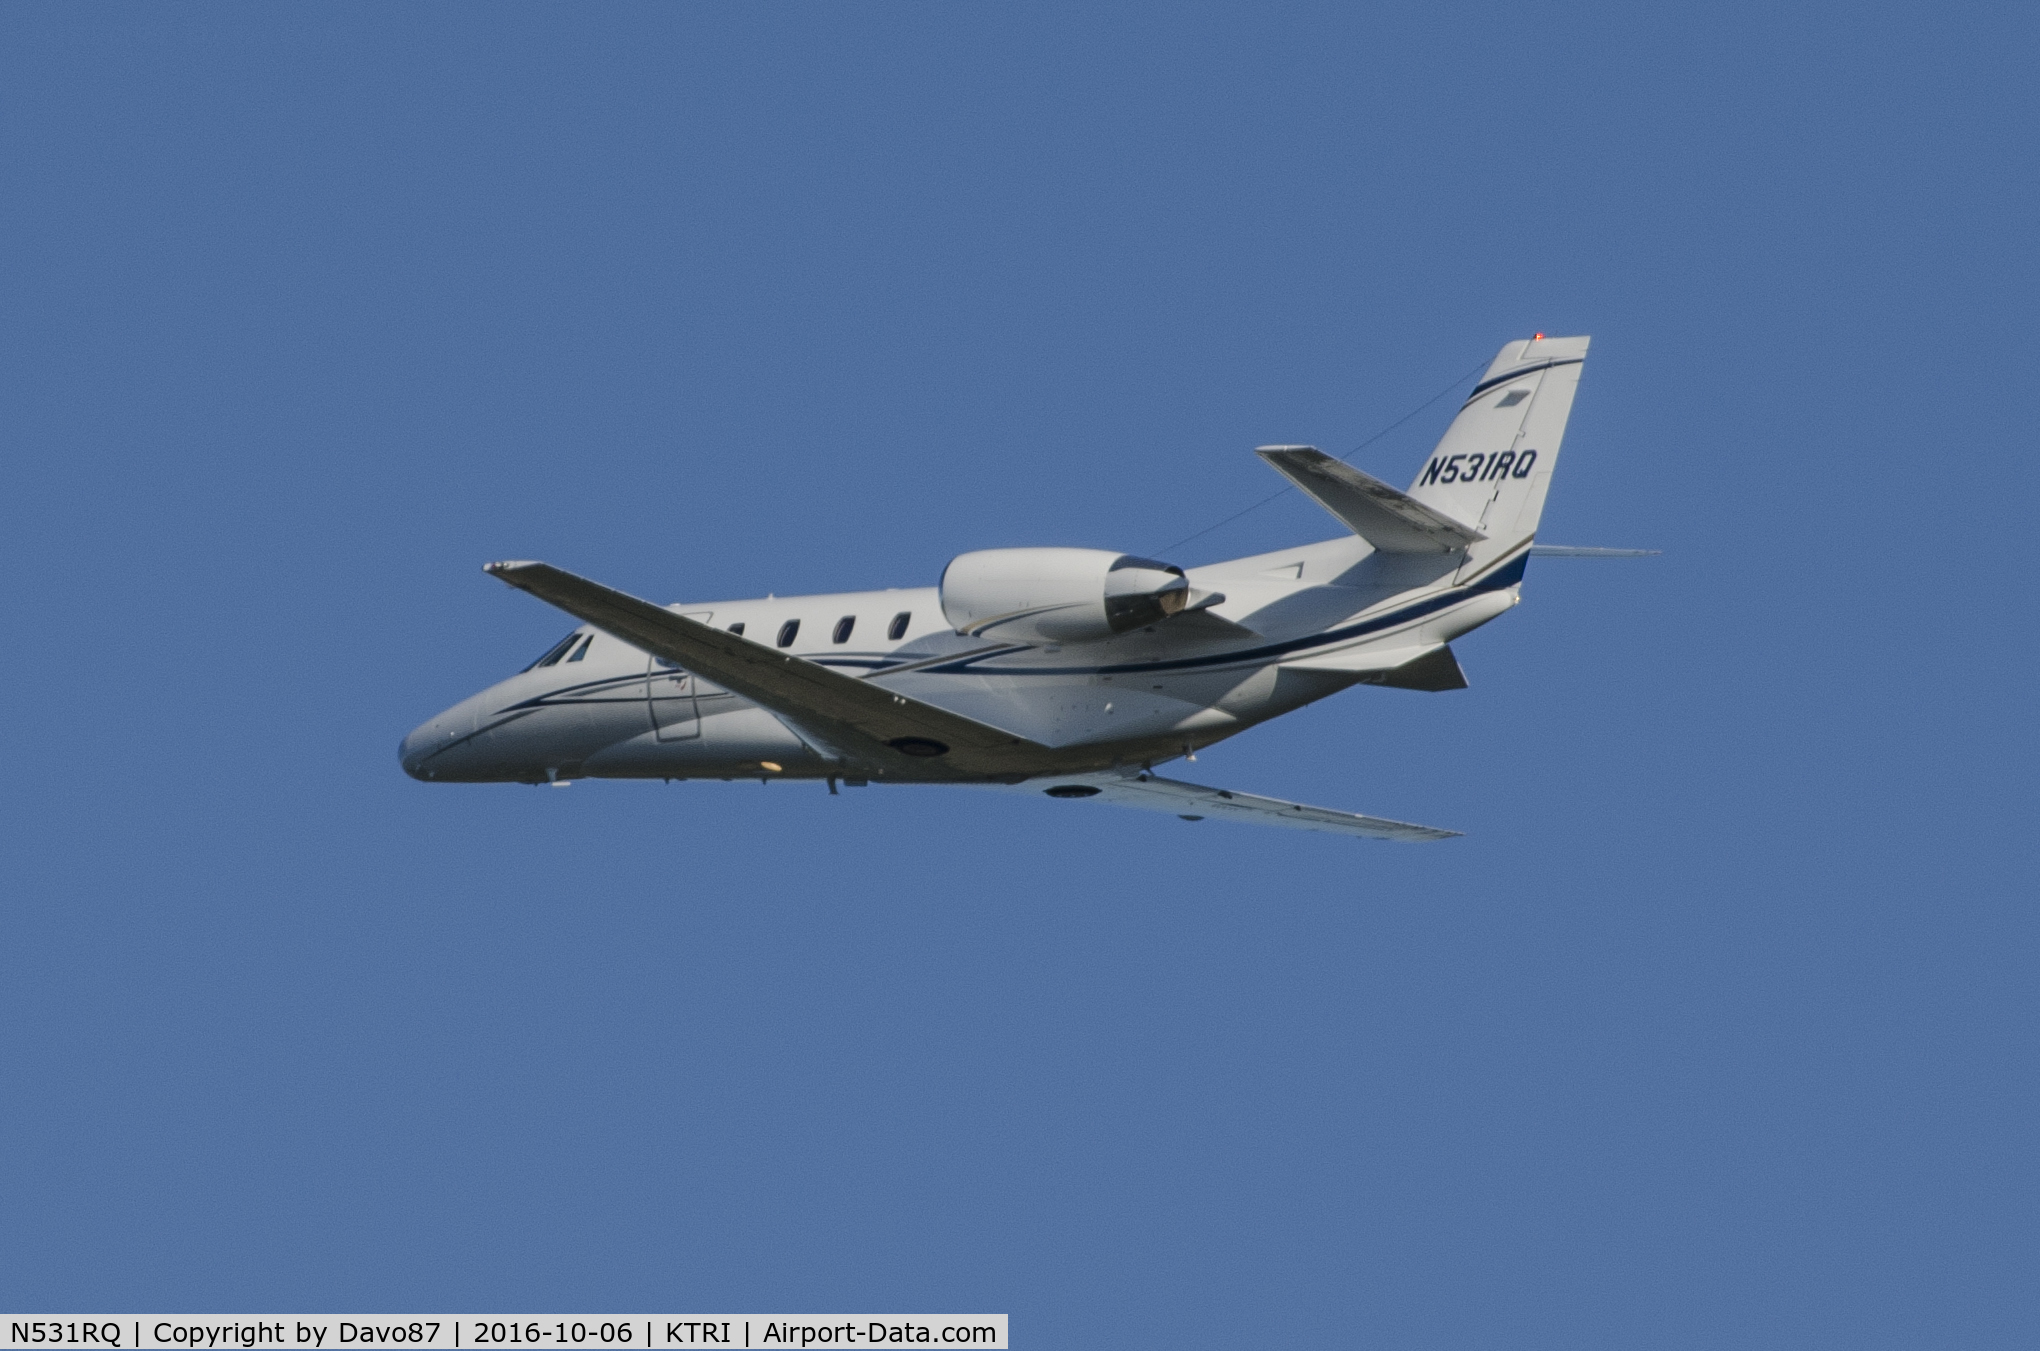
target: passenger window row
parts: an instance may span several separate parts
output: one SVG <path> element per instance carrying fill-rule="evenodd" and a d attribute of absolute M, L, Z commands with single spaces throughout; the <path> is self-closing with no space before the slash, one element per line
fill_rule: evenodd
<path fill-rule="evenodd" d="M 528 671 L 567 662 L 580 662 L 587 656 L 595 635 L 576 631 L 550 648 L 523 670 Z M 855 615 L 845 615 L 836 622 L 831 635 L 832 643 L 846 644 L 854 632 L 857 620 Z M 797 638 L 801 623 L 800 619 L 790 619 L 781 624 L 775 643 L 780 648 L 790 647 Z M 900 612 L 893 617 L 887 628 L 887 639 L 896 642 L 903 638 L 911 622 L 911 612 Z M 746 626 L 742 620 L 730 624 L 727 631 L 736 636 L 744 636 Z"/>
<path fill-rule="evenodd" d="M 839 618 L 832 631 L 831 641 L 836 644 L 845 644 L 853 634 L 858 619 L 853 614 Z M 800 619 L 789 619 L 780 626 L 776 639 L 776 647 L 787 648 L 795 642 L 801 627 Z M 903 638 L 911 622 L 911 612 L 900 612 L 893 617 L 887 628 L 887 638 L 895 642 Z M 738 636 L 743 636 L 746 623 L 739 621 L 729 625 L 728 631 Z"/>

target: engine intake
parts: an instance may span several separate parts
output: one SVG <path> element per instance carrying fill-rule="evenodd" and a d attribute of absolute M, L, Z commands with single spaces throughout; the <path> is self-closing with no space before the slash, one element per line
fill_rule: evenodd
<path fill-rule="evenodd" d="M 1021 548 L 976 551 L 957 556 L 947 565 L 939 588 L 944 617 L 957 632 L 1020 642 L 1074 643 L 1104 639 L 1159 622 L 1186 609 L 1191 591 L 1182 569 L 1159 561 L 1109 551 L 1071 548 Z"/>

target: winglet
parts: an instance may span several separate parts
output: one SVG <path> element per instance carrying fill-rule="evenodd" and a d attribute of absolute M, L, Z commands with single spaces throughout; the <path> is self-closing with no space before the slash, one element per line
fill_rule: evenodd
<path fill-rule="evenodd" d="M 1309 446 L 1271 446 L 1258 448 L 1255 452 L 1354 532 L 1383 553 L 1451 553 L 1487 538 L 1481 531 L 1453 519 L 1397 489 Z"/>

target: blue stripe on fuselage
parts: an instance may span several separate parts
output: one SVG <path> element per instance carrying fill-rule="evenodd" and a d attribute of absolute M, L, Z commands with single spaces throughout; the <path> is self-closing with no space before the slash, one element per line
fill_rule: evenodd
<path fill-rule="evenodd" d="M 1007 646 L 946 662 L 917 666 L 918 670 L 933 674 L 996 674 L 1004 676 L 1056 676 L 1174 671 L 1247 664 L 1262 664 L 1271 659 L 1387 630 L 1451 607 L 1477 595 L 1518 585 L 1525 573 L 1529 549 L 1525 548 L 1472 582 L 1440 592 L 1387 613 L 1335 629 L 1248 649 L 1158 661 L 1095 666 L 1008 666 L 980 672 L 981 663 L 1029 649 Z M 638 702 L 645 697 L 642 693 L 603 700 L 578 697 L 601 689 L 644 682 L 643 673 L 586 682 L 544 692 L 499 710 L 495 716 L 522 710 L 602 702 Z M 808 659 L 830 667 L 864 667 L 876 674 L 916 664 L 895 658 L 817 656 Z"/>
<path fill-rule="evenodd" d="M 1449 589 L 1391 612 L 1341 628 L 1245 650 L 1162 661 L 1099 666 L 1065 667 L 997 667 L 998 675 L 1048 675 L 1115 674 L 1187 669 L 1261 662 L 1274 657 L 1344 641 L 1394 627 L 1456 605 L 1476 595 L 1508 588 L 1522 581 L 1528 558 L 1527 549 L 1468 585 Z M 968 657 L 946 665 L 924 668 L 934 673 L 965 673 L 998 653 Z"/>

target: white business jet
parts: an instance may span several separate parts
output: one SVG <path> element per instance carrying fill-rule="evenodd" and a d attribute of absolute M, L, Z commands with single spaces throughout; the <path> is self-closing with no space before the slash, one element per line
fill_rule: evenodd
<path fill-rule="evenodd" d="M 1408 493 L 1307 446 L 1263 446 L 1257 453 L 1350 530 L 1335 540 L 1189 569 L 1138 556 L 1084 548 L 1006 548 L 958 555 L 932 588 L 658 605 L 540 562 L 492 562 L 486 571 L 584 621 L 525 670 L 431 718 L 402 741 L 402 767 L 420 781 L 568 783 L 578 778 L 811 780 L 994 786 L 1169 812 L 1192 822 L 1210 817 L 1400 841 L 1442 840 L 1457 832 L 1196 785 L 1157 775 L 1154 768 L 1358 683 L 1437 692 L 1467 685 L 1449 643 L 1516 605 L 1530 554 L 1611 555 L 1644 552 L 1532 546 L 1590 340 L 1540 337 L 1508 344 L 1476 385 Z"/>

